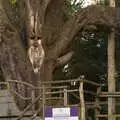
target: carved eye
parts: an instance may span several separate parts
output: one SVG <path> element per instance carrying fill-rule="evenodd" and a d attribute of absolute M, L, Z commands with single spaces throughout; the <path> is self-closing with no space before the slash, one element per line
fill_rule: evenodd
<path fill-rule="evenodd" d="M 38 36 L 37 39 L 42 39 L 42 37 Z"/>

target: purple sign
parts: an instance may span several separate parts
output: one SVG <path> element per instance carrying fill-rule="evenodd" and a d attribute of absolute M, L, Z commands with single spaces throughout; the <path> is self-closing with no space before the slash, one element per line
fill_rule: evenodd
<path fill-rule="evenodd" d="M 47 108 L 45 111 L 45 117 L 52 117 L 52 108 Z"/>
<path fill-rule="evenodd" d="M 58 120 L 62 120 L 60 119 L 65 120 L 67 120 L 65 119 L 70 120 L 78 120 L 78 107 L 65 107 L 63 108 L 49 108 L 45 109 L 45 120 L 55 120 L 53 119 Z"/>
<path fill-rule="evenodd" d="M 78 116 L 78 107 L 71 107 L 70 110 L 70 115 L 73 116 Z"/>

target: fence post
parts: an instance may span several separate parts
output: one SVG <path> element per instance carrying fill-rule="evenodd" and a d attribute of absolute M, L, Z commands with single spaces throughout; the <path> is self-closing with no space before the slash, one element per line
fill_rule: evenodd
<path fill-rule="evenodd" d="M 67 100 L 68 102 L 67 97 L 67 89 L 65 87 L 64 92 L 64 106 L 67 106 Z"/>
<path fill-rule="evenodd" d="M 80 111 L 80 120 L 86 120 L 85 111 L 85 106 L 84 95 L 83 82 L 84 81 L 80 81 L 79 91 L 80 101 L 80 108 L 81 106 Z"/>
<path fill-rule="evenodd" d="M 45 87 L 46 86 L 42 85 L 42 98 L 43 110 L 43 120 L 45 120 Z"/>
<path fill-rule="evenodd" d="M 35 92 L 32 88 L 31 96 L 32 100 L 32 104 L 35 99 Z M 32 109 L 33 113 L 35 110 L 35 104 L 33 104 Z"/>
<path fill-rule="evenodd" d="M 98 114 L 99 116 L 100 112 L 98 108 L 99 108 L 100 98 L 99 100 L 99 95 L 101 91 L 101 86 L 97 88 L 97 92 L 96 101 L 96 109 L 95 110 L 96 120 L 100 120 L 99 119 L 97 116 Z"/>

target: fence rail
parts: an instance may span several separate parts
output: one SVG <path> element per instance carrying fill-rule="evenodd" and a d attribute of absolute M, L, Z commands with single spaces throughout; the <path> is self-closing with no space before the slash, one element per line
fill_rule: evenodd
<path fill-rule="evenodd" d="M 21 81 L 13 80 L 9 80 L 5 82 L 0 82 L 0 85 L 5 85 L 9 88 L 10 92 L 11 92 L 23 100 L 32 100 L 32 101 L 24 110 L 20 115 L 17 120 L 23 119 L 22 118 L 27 111 L 32 108 L 34 111 L 35 107 L 34 106 L 37 101 L 42 100 L 43 102 L 43 108 L 45 108 L 45 101 L 48 100 L 64 100 L 64 106 L 73 106 L 69 104 L 68 103 L 68 94 L 72 94 L 75 98 L 83 102 L 81 103 L 75 104 L 78 106 L 82 106 L 82 103 L 84 107 L 83 108 L 86 106 L 86 109 L 89 108 L 99 108 L 100 105 L 108 104 L 108 102 L 106 101 L 100 101 L 100 98 L 114 97 L 116 98 L 120 97 L 120 92 L 109 93 L 107 92 L 103 92 L 102 93 L 101 88 L 107 85 L 103 84 L 99 84 L 95 82 L 84 79 L 81 79 L 79 76 L 77 79 L 63 80 L 49 81 L 41 82 L 41 87 L 37 87 L 33 85 L 30 83 L 25 82 Z M 30 88 L 31 90 L 31 96 L 29 97 L 22 96 L 21 94 L 15 91 L 12 91 L 10 87 L 11 84 L 21 84 L 25 86 Z M 84 89 L 80 89 L 80 87 L 81 83 L 85 84 L 89 84 L 93 86 L 97 87 L 97 92 L 89 91 Z M 100 111 L 97 109 L 95 109 L 96 117 L 97 118 L 108 117 L 120 117 L 120 114 L 111 115 L 105 114 L 100 114 Z M 77 82 L 78 85 L 79 83 L 79 88 L 77 89 L 68 89 L 67 85 L 63 85 L 60 83 L 70 83 L 73 82 Z M 95 96 L 95 101 L 93 102 L 85 102 L 83 97 L 84 97 L 83 93 L 88 94 Z M 35 90 L 42 90 L 42 96 L 35 97 Z M 55 94 L 61 94 L 64 96 L 55 97 L 51 97 L 47 95 L 53 95 Z M 81 113 L 83 118 L 85 117 L 85 113 Z M 80 94 L 81 95 L 76 95 L 75 92 L 79 92 Z M 119 102 L 115 104 L 118 105 L 120 105 L 120 102 Z M 44 91 L 48 89 L 50 90 L 48 91 Z M 39 112 L 38 110 L 36 114 Z M 79 91 L 82 90 L 82 92 Z M 80 97 L 83 96 L 82 98 Z M 44 114 L 44 109 L 43 112 Z M 59 86 L 56 86 L 57 85 Z M 88 106 L 90 107 L 87 107 Z"/>

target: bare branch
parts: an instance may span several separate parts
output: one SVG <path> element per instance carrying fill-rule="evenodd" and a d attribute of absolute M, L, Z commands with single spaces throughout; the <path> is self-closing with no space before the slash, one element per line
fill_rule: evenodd
<path fill-rule="evenodd" d="M 54 43 L 53 50 L 49 51 L 56 57 L 59 56 L 66 48 L 73 39 L 76 34 L 80 31 L 83 30 L 81 29 L 87 25 L 96 25 L 94 26 L 100 25 L 105 26 L 109 28 L 111 28 L 111 27 L 120 29 L 120 8 L 112 8 L 108 7 L 106 8 L 99 6 L 92 6 L 82 9 L 71 18 L 63 27 L 62 31 L 58 40 L 58 42 L 57 40 L 55 45 Z"/>
<path fill-rule="evenodd" d="M 57 67 L 61 65 L 63 65 L 67 63 L 72 57 L 74 53 L 72 50 L 71 52 L 69 52 L 63 56 L 57 59 Z"/>

